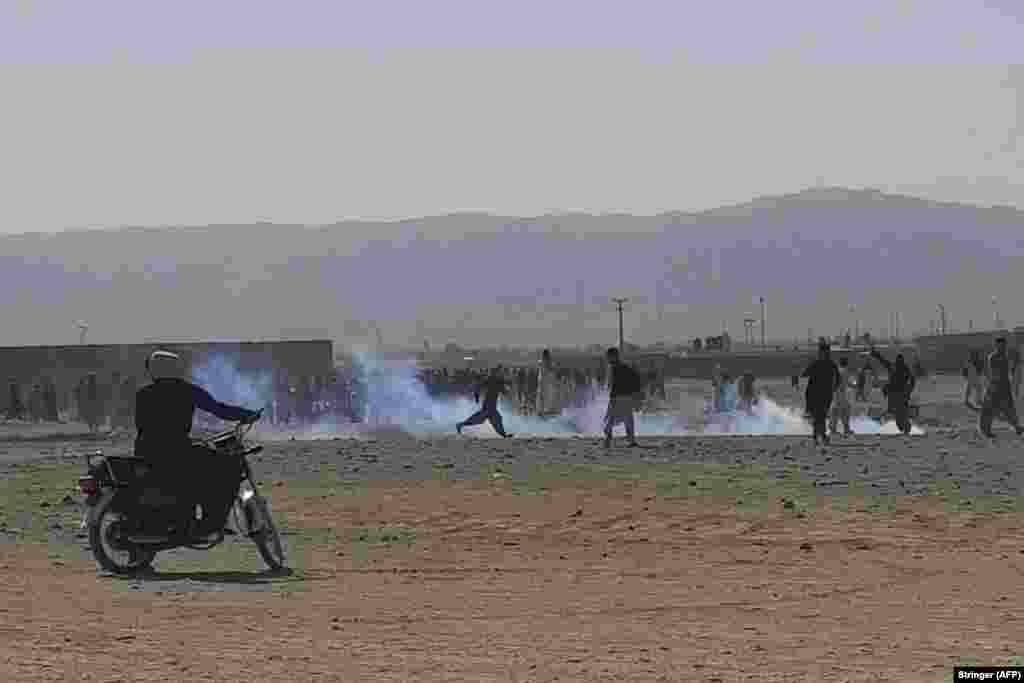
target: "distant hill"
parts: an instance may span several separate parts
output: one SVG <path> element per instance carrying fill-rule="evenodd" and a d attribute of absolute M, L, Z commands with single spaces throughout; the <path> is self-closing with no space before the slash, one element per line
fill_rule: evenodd
<path fill-rule="evenodd" d="M 349 222 L 317 227 L 271 224 L 122 229 L 0 236 L 0 304 L 4 313 L 0 345 L 66 343 L 78 340 L 77 320 L 89 322 L 89 342 L 137 342 L 152 338 L 244 338 L 329 336 L 342 340 L 373 342 L 377 333 L 367 321 L 378 321 L 385 342 L 420 345 L 425 337 L 437 349 L 453 338 L 466 345 L 615 343 L 618 318 L 608 296 L 632 296 L 625 318 L 629 337 L 640 344 L 716 334 L 725 320 L 734 339 L 742 340 L 744 313 L 758 314 L 757 296 L 767 296 L 767 336 L 790 339 L 834 332 L 854 322 L 848 306 L 856 303 L 863 327 L 877 332 L 894 309 L 902 313 L 904 330 L 927 327 L 939 303 L 945 305 L 953 328 L 990 326 L 995 295 L 1002 317 L 1011 325 L 1024 318 L 1020 268 L 1024 254 L 1024 211 L 942 203 L 872 191 L 826 187 L 702 212 L 646 216 L 573 214 L 527 218 L 461 214 L 390 223 Z"/>

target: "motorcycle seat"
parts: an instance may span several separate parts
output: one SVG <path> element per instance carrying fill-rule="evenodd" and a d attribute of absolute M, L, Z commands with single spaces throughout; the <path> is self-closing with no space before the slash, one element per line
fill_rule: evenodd
<path fill-rule="evenodd" d="M 99 466 L 105 467 L 115 483 L 124 484 L 140 479 L 150 472 L 151 466 L 142 459 L 134 456 L 104 455 L 93 462 Z"/>

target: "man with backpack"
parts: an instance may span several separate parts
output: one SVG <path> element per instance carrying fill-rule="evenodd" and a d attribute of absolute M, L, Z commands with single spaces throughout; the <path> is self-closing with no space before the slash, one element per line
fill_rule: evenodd
<path fill-rule="evenodd" d="M 604 447 L 611 447 L 613 427 L 622 421 L 625 428 L 629 447 L 639 447 L 635 435 L 634 411 L 644 387 L 644 380 L 632 367 L 622 362 L 617 347 L 607 349 L 606 356 L 609 367 L 610 387 L 609 402 L 605 418 L 605 432 Z"/>

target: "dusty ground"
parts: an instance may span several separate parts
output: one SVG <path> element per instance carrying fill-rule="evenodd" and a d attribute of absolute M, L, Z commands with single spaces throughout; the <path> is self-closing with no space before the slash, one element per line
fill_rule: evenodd
<path fill-rule="evenodd" d="M 802 440 L 766 437 L 668 438 L 651 440 L 652 449 L 603 451 L 592 439 L 380 439 L 274 443 L 256 465 L 285 533 L 293 575 L 267 577 L 251 544 L 235 540 L 207 553 L 183 551 L 157 557 L 157 574 L 132 581 L 100 575 L 76 528 L 78 509 L 73 483 L 80 470 L 71 453 L 94 443 L 69 437 L 0 442 L 0 681 L 262 680 L 267 681 L 659 681 L 720 680 L 792 681 L 949 680 L 956 664 L 1024 664 L 1024 617 L 1019 614 L 1024 556 L 1021 445 L 1005 431 L 994 444 L 963 430 L 933 428 L 925 438 L 863 437 L 821 453 Z M 941 386 L 929 400 L 935 411 L 957 412 Z M 115 452 L 128 444 L 106 438 L 97 443 Z"/>

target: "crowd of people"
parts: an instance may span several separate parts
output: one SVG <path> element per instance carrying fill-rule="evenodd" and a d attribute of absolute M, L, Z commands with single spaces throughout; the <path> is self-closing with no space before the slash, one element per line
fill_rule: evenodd
<path fill-rule="evenodd" d="M 512 366 L 498 365 L 491 369 L 447 368 L 435 368 L 420 370 L 418 377 L 433 399 L 472 398 L 478 387 L 495 375 L 503 381 L 506 388 L 504 392 L 505 400 L 513 405 L 517 412 L 524 415 L 554 415 L 567 408 L 580 408 L 592 402 L 601 394 L 609 391 L 608 366 L 603 362 L 595 362 L 584 366 L 579 364 L 570 365 L 558 363 L 546 349 L 539 363 L 531 366 Z M 644 382 L 644 400 L 649 402 L 666 401 L 665 375 L 664 368 L 654 361 L 650 361 L 637 368 Z"/>
<path fill-rule="evenodd" d="M 883 417 L 892 417 L 903 435 L 911 432 L 911 399 L 919 380 L 926 375 L 919 358 L 908 363 L 903 353 L 897 353 L 894 359 L 887 359 L 872 345 L 869 359 L 854 373 L 845 357 L 833 362 L 829 344 L 822 339 L 817 358 L 798 376 L 793 376 L 793 386 L 798 387 L 801 378 L 808 379 L 805 394 L 806 414 L 812 418 L 814 441 L 828 443 L 830 434 L 837 434 L 841 424 L 843 434 L 850 435 L 851 391 L 855 392 L 855 400 L 868 401 L 877 381 L 872 359 L 885 369 L 888 378 L 880 386 L 887 403 Z M 1024 434 L 1014 403 L 1019 398 L 1024 370 L 1017 349 L 1009 350 L 1006 337 L 997 337 L 993 350 L 986 355 L 979 348 L 969 351 L 962 365 L 965 406 L 979 413 L 978 432 L 987 437 L 992 437 L 992 423 L 997 416 L 1006 420 L 1020 436 Z"/>
<path fill-rule="evenodd" d="M 5 417 L 9 420 L 17 420 L 39 423 L 82 422 L 94 433 L 107 426 L 113 429 L 130 429 L 134 423 L 134 412 L 136 381 L 134 377 L 122 377 L 116 371 L 105 382 L 98 373 L 88 373 L 71 387 L 62 389 L 54 378 L 44 377 L 30 384 L 21 382 L 12 377 L 8 379 Z"/>
<path fill-rule="evenodd" d="M 134 376 L 123 376 L 118 372 L 109 373 L 89 372 L 71 387 L 62 389 L 52 378 L 44 378 L 30 384 L 9 377 L 4 415 L 8 420 L 61 423 L 75 422 L 87 425 L 92 434 L 107 429 L 115 431 L 133 429 L 135 422 L 136 394 L 141 385 Z M 272 400 L 266 406 L 266 421 L 275 426 L 281 426 L 313 423 L 328 414 L 354 419 L 360 387 L 352 381 L 351 373 L 340 371 L 331 376 L 298 378 L 277 387 Z M 210 418 L 197 415 L 197 424 L 204 425 Z"/>
<path fill-rule="evenodd" d="M 805 391 L 805 413 L 812 421 L 814 442 L 829 443 L 830 435 L 842 434 L 848 436 L 854 434 L 850 425 L 853 400 L 869 402 L 878 376 L 872 360 L 886 370 L 887 378 L 880 388 L 888 403 L 882 417 L 892 417 L 902 434 L 911 434 L 911 398 L 918 381 L 926 374 L 918 358 L 909 365 L 902 353 L 897 353 L 893 361 L 886 358 L 872 344 L 869 355 L 855 371 L 850 366 L 848 358 L 844 357 L 837 362 L 832 357 L 830 344 L 822 338 L 819 343 L 817 358 L 800 373 L 792 378 L 795 389 L 802 378 L 807 380 Z"/>
<path fill-rule="evenodd" d="M 537 364 L 493 367 L 488 370 L 444 367 L 419 369 L 415 378 L 435 401 L 485 396 L 486 408 L 500 399 L 520 415 L 559 415 L 563 410 L 582 407 L 611 391 L 611 366 L 602 360 L 588 363 L 558 363 L 546 349 Z M 853 401 L 870 402 L 874 390 L 880 387 L 887 402 L 886 414 L 894 419 L 902 432 L 909 433 L 911 396 L 924 371 L 918 359 L 908 363 L 902 353 L 889 360 L 872 347 L 870 355 L 853 368 L 846 357 L 833 361 L 829 344 L 822 339 L 817 359 L 792 377 L 794 389 L 806 378 L 805 413 L 814 423 L 814 440 L 827 442 L 830 434 L 849 434 Z M 136 377 L 90 372 L 64 392 L 52 378 L 44 377 L 30 384 L 9 378 L 6 418 L 35 422 L 81 422 L 94 432 L 106 427 L 114 430 L 134 428 Z M 302 426 L 325 419 L 360 422 L 370 419 L 368 399 L 373 376 L 353 363 L 323 377 L 302 377 L 279 382 L 267 407 L 264 420 L 275 427 Z M 1019 398 L 1024 367 L 1016 350 L 1008 350 L 1002 337 L 990 354 L 976 348 L 968 353 L 962 367 L 965 406 L 979 413 L 979 431 L 990 436 L 993 419 L 1000 415 L 1021 432 L 1014 401 Z M 751 409 L 759 402 L 755 375 L 749 371 L 734 377 L 717 364 L 712 371 L 712 396 L 708 412 L 723 413 Z M 640 387 L 635 394 L 638 410 L 666 400 L 664 364 L 643 359 L 630 367 L 636 371 Z M 466 420 L 465 426 L 489 419 L 487 410 Z M 881 383 L 876 365 L 885 370 L 886 380 Z"/>
<path fill-rule="evenodd" d="M 812 421 L 814 441 L 827 443 L 831 435 L 853 433 L 850 422 L 852 417 L 854 401 L 867 402 L 871 400 L 873 390 L 879 385 L 888 401 L 885 416 L 893 417 L 903 433 L 910 433 L 910 398 L 918 379 L 924 376 L 924 369 L 918 359 L 908 364 L 901 353 L 891 362 L 872 348 L 870 356 L 856 368 L 852 367 L 848 358 L 832 359 L 830 343 L 823 339 L 819 343 L 817 357 L 808 365 L 799 367 L 792 377 L 792 388 L 798 389 L 802 380 L 807 380 L 804 396 L 804 415 Z M 711 373 L 712 397 L 707 406 L 706 413 L 731 413 L 737 411 L 750 411 L 759 403 L 755 375 L 749 371 L 735 377 L 717 363 Z M 888 378 L 881 383 L 875 362 L 887 371 Z"/>

